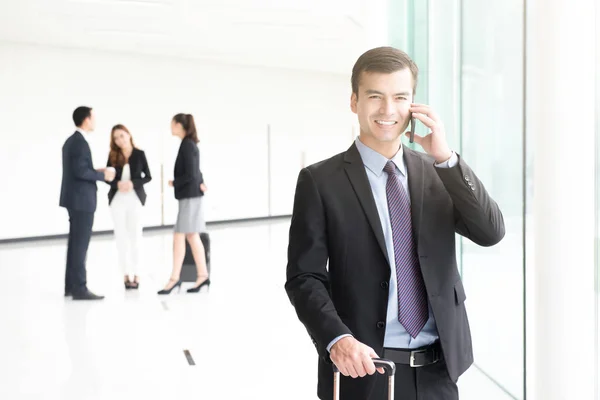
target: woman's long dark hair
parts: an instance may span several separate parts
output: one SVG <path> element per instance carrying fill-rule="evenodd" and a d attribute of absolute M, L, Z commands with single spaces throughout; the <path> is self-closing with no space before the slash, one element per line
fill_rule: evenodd
<path fill-rule="evenodd" d="M 126 160 L 120 147 L 116 143 L 114 138 L 114 134 L 116 130 L 122 130 L 128 133 L 130 137 L 130 141 L 132 148 L 136 148 L 134 144 L 132 136 L 129 130 L 125 126 L 121 124 L 117 124 L 112 128 L 111 132 L 110 149 L 109 158 L 111 166 L 116 167 L 122 167 L 126 164 Z"/>
<path fill-rule="evenodd" d="M 179 113 L 173 117 L 173 121 L 182 125 L 186 133 L 185 138 L 193 139 L 194 143 L 198 143 L 199 141 L 195 123 L 193 116 L 190 114 Z"/>

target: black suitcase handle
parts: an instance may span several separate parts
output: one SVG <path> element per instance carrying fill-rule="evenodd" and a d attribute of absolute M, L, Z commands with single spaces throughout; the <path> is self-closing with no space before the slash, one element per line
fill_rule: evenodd
<path fill-rule="evenodd" d="M 395 375 L 396 370 L 396 366 L 394 362 L 386 359 L 378 358 L 373 358 L 372 360 L 374 363 L 376 368 L 384 368 L 385 375 L 387 376 L 391 376 Z M 334 373 L 340 372 L 335 364 L 333 364 L 333 369 Z"/>
<path fill-rule="evenodd" d="M 395 378 L 396 366 L 394 362 L 390 360 L 379 358 L 372 359 L 374 363 L 376 368 L 384 368 L 385 375 L 388 376 L 388 400 L 394 400 L 394 392 Z M 334 381 L 334 389 L 333 387 L 334 400 L 340 400 L 340 389 L 339 391 L 340 383 L 340 372 L 336 365 L 333 363 Z"/>

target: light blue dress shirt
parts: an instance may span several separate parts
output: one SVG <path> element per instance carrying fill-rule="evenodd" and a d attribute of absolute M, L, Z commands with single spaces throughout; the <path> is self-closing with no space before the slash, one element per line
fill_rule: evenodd
<path fill-rule="evenodd" d="M 438 339 L 437 327 L 430 305 L 428 321 L 416 338 L 412 338 L 398 320 L 397 287 L 397 282 L 391 223 L 388 208 L 386 189 L 388 174 L 382 170 L 389 160 L 379 153 L 362 143 L 357 137 L 355 143 L 362 159 L 373 194 L 383 230 L 391 272 L 389 286 L 389 294 L 384 342 L 384 347 L 393 348 L 416 348 L 430 344 Z M 402 145 L 392 160 L 401 174 L 397 175 L 399 179 L 410 198 L 407 171 L 403 156 L 403 148 Z M 439 168 L 453 168 L 458 162 L 458 156 L 453 152 L 450 159 L 440 164 L 434 164 Z M 327 348 L 329 352 L 334 344 L 342 338 L 349 335 L 341 335 L 333 340 Z"/>

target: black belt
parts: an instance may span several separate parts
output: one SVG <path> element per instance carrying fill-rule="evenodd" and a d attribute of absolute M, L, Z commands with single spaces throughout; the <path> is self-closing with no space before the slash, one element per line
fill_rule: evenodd
<path fill-rule="evenodd" d="M 412 350 L 408 349 L 384 348 L 384 353 L 383 358 L 388 359 L 398 364 L 408 365 L 411 367 L 420 367 L 429 365 L 437 362 L 442 359 L 442 353 L 440 345 L 438 341 L 428 346 Z"/>

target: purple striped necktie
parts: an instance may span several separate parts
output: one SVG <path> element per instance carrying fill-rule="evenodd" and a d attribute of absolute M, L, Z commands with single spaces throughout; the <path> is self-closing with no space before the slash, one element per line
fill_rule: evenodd
<path fill-rule="evenodd" d="M 408 195 L 397 176 L 395 163 L 388 161 L 384 169 L 388 176 L 386 188 L 387 200 L 391 224 L 396 271 L 398 299 L 398 320 L 412 337 L 416 338 L 428 319 L 428 309 L 426 291 L 415 246 L 412 230 L 411 207 Z"/>

